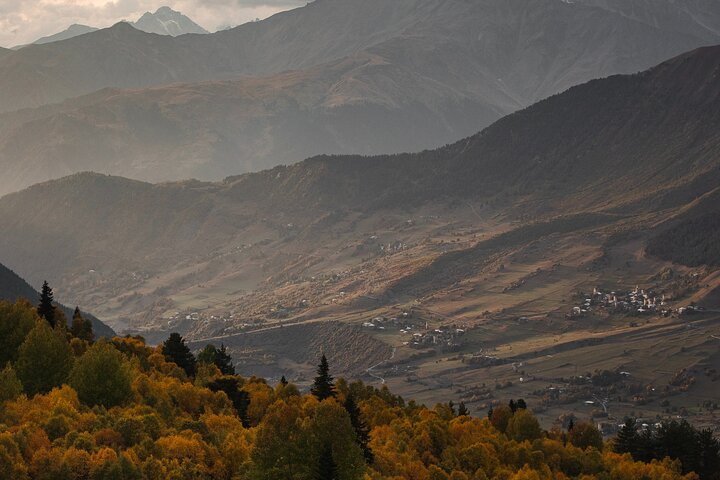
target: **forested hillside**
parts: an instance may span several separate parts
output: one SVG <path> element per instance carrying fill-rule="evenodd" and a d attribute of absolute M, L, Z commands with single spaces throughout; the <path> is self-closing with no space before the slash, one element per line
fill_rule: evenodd
<path fill-rule="evenodd" d="M 592 424 L 580 422 L 562 430 L 543 431 L 524 401 L 498 405 L 484 418 L 470 417 L 464 405 L 442 404 L 429 408 L 357 382 L 335 381 L 323 355 L 310 393 L 304 394 L 283 378 L 278 382 L 236 376 L 232 362 L 224 347 L 207 346 L 196 357 L 178 334 L 172 334 L 162 346 L 150 348 L 137 336 L 95 342 L 75 335 L 58 324 L 54 329 L 25 302 L 0 302 L 1 362 L 7 366 L 0 372 L 0 477 L 6 479 L 278 479 L 383 479 L 450 480 L 489 479 L 526 480 L 579 478 L 583 479 L 648 480 L 698 479 L 695 473 L 683 475 L 691 464 L 704 474 L 699 478 L 716 479 L 718 441 L 677 421 L 662 427 L 655 436 L 639 435 L 630 423 L 617 443 L 606 443 Z M 635 462 L 630 455 L 643 456 L 651 463 Z M 682 460 L 655 460 L 668 454 Z"/>
<path fill-rule="evenodd" d="M 34 303 L 40 294 L 34 288 L 14 272 L 0 263 L 0 300 L 7 300 L 14 301 L 21 298 Z M 85 313 L 85 317 L 91 321 L 94 330 L 97 335 L 111 337 L 116 333 L 113 330 L 98 319 L 92 315 Z M 72 318 L 74 310 L 59 303 L 57 306 L 67 318 Z"/>

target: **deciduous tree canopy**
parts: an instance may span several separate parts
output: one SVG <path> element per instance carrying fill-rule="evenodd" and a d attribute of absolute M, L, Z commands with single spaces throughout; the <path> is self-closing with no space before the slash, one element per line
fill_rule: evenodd
<path fill-rule="evenodd" d="M 327 359 L 322 361 L 314 394 L 301 395 L 293 384 L 283 381 L 273 388 L 264 379 L 225 375 L 212 364 L 192 379 L 177 363 L 189 358 L 185 349 L 178 349 L 180 356 L 169 355 L 168 344 L 149 348 L 140 337 L 115 338 L 91 345 L 76 336 L 70 349 L 67 330 L 50 328 L 47 322 L 36 317 L 31 305 L 0 306 L 0 326 L 10 317 L 25 318 L 25 308 L 37 322 L 30 332 L 12 342 L 16 351 L 5 352 L 11 363 L 0 371 L 0 479 L 103 480 L 107 479 L 296 480 L 336 479 L 341 480 L 556 480 L 560 479 L 605 480 L 698 480 L 696 474 L 682 474 L 692 464 L 704 480 L 716 480 L 718 443 L 711 432 L 698 432 L 679 421 L 665 425 L 654 435 L 638 435 L 640 448 L 633 455 L 659 459 L 648 464 L 634 460 L 631 455 L 604 448 L 592 425 L 577 424 L 569 434 L 542 431 L 530 409 L 497 406 L 489 419 L 455 414 L 449 404 L 439 404 L 431 409 L 396 397 L 385 387 L 378 389 L 357 382 L 333 381 Z M 169 345 L 185 346 L 179 334 Z"/>

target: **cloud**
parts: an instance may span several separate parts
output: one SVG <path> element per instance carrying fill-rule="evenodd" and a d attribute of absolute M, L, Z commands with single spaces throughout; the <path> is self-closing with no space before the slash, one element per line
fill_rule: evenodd
<path fill-rule="evenodd" d="M 41 37 L 53 34 L 63 30 L 73 23 L 78 23 L 101 28 L 108 27 L 122 20 L 135 20 L 147 11 L 153 11 L 162 6 L 168 6 L 183 13 L 208 30 L 212 31 L 229 26 L 234 26 L 259 18 L 265 18 L 278 12 L 307 4 L 307 0 L 0 0 L 0 46 L 8 47 L 29 43 Z"/>

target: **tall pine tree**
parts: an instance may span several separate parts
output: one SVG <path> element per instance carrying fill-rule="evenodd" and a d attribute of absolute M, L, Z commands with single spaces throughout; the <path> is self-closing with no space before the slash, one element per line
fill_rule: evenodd
<path fill-rule="evenodd" d="M 198 362 L 208 364 L 214 364 L 220 371 L 223 375 L 235 375 L 235 368 L 233 364 L 231 356 L 227 352 L 227 348 L 222 344 L 220 349 L 218 349 L 212 344 L 208 344 L 198 355 L 197 360 Z"/>
<path fill-rule="evenodd" d="M 215 360 L 215 364 L 221 372 L 225 375 L 235 375 L 235 368 L 233 364 L 232 357 L 227 353 L 227 349 L 224 344 L 221 344 L 221 348 L 216 351 Z"/>
<path fill-rule="evenodd" d="M 337 465 L 333 457 L 331 445 L 329 443 L 324 445 L 324 446 L 319 459 L 316 480 L 338 480 L 339 477 Z"/>
<path fill-rule="evenodd" d="M 53 303 L 54 301 L 54 295 L 52 290 L 47 281 L 44 281 L 41 291 L 39 303 L 37 310 L 39 316 L 44 319 L 50 324 L 51 328 L 54 328 L 56 324 L 55 317 L 55 311 Z"/>
<path fill-rule="evenodd" d="M 697 434 L 700 451 L 700 457 L 697 472 L 703 480 L 707 479 L 712 480 L 720 479 L 720 441 L 714 437 L 713 431 L 709 429 L 704 429 Z"/>
<path fill-rule="evenodd" d="M 178 333 L 172 333 L 167 340 L 163 343 L 162 352 L 168 361 L 173 362 L 183 369 L 189 377 L 193 377 L 196 372 L 196 359 L 186 344 L 182 336 Z"/>
<path fill-rule="evenodd" d="M 344 407 L 348 414 L 355 433 L 357 442 L 363 451 L 363 455 L 367 463 L 372 463 L 374 458 L 371 450 L 368 445 L 370 440 L 368 427 L 366 425 L 362 420 L 361 413 L 352 393 L 349 392 L 344 403 Z"/>
<path fill-rule="evenodd" d="M 619 429 L 614 449 L 616 453 L 630 453 L 633 458 L 638 458 L 639 449 L 639 435 L 637 429 L 637 421 L 633 418 L 626 418 L 624 425 Z"/>
<path fill-rule="evenodd" d="M 329 372 L 329 365 L 325 355 L 323 354 L 317 370 L 317 375 L 314 381 L 314 383 L 311 389 L 311 393 L 321 401 L 331 397 L 335 397 L 336 395 L 333 379 Z"/>
<path fill-rule="evenodd" d="M 94 335 L 91 321 L 85 319 L 82 315 L 78 307 L 76 307 L 73 316 L 71 326 L 71 333 L 74 337 L 82 339 L 91 342 L 94 340 Z"/>
<path fill-rule="evenodd" d="M 243 426 L 248 427 L 250 426 L 249 420 L 247 414 L 248 407 L 250 402 L 250 397 L 248 393 L 242 389 L 238 378 L 226 376 L 219 378 L 208 384 L 208 387 L 211 391 L 216 392 L 221 391 L 225 393 L 231 401 L 236 411 L 242 422 Z"/>

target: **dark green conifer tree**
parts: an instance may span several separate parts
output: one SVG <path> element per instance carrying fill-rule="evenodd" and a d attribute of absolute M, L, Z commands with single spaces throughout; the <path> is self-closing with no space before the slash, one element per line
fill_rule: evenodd
<path fill-rule="evenodd" d="M 616 453 L 630 453 L 635 459 L 638 456 L 639 436 L 637 429 L 637 421 L 633 418 L 626 418 L 624 425 L 619 429 L 614 449 Z"/>
<path fill-rule="evenodd" d="M 216 351 L 214 362 L 220 371 L 225 375 L 235 375 L 235 368 L 233 364 L 232 357 L 227 353 L 227 349 L 224 344 L 221 344 L 221 348 Z"/>
<path fill-rule="evenodd" d="M 522 399 L 518 399 L 516 403 L 516 408 L 519 409 L 527 409 L 527 405 L 524 399 L 520 398 Z"/>
<path fill-rule="evenodd" d="M 183 369 L 189 377 L 193 377 L 196 372 L 196 359 L 186 344 L 185 341 L 181 335 L 177 333 L 172 333 L 167 340 L 163 343 L 162 352 L 168 361 L 173 362 Z"/>
<path fill-rule="evenodd" d="M 463 401 L 461 401 L 458 408 L 458 416 L 468 416 L 469 414 L 469 412 L 466 406 Z"/>
<path fill-rule="evenodd" d="M 326 444 L 321 452 L 318 465 L 318 469 L 316 477 L 317 480 L 338 480 L 338 469 L 332 454 L 332 449 L 330 444 Z"/>
<path fill-rule="evenodd" d="M 47 281 L 44 281 L 41 291 L 39 303 L 37 310 L 39 316 L 44 319 L 50 324 L 51 328 L 55 327 L 56 323 L 55 319 L 54 298 L 53 292 Z"/>
<path fill-rule="evenodd" d="M 250 426 L 247 416 L 247 412 L 250 401 L 249 393 L 241 389 L 239 378 L 228 376 L 219 378 L 208 384 L 208 388 L 214 392 L 223 391 L 231 401 L 237 413 L 243 424 L 243 426 L 248 427 Z"/>
<path fill-rule="evenodd" d="M 513 399 L 512 398 L 509 402 L 509 406 L 513 414 L 514 413 L 515 413 L 518 407 Z"/>
<path fill-rule="evenodd" d="M 214 364 L 217 351 L 217 348 L 212 344 L 207 344 L 205 348 L 198 353 L 197 358 L 198 363 L 210 364 Z"/>
<path fill-rule="evenodd" d="M 317 370 L 317 375 L 315 378 L 314 383 L 311 389 L 311 393 L 321 401 L 331 397 L 335 397 L 336 395 L 333 379 L 329 372 L 329 365 L 325 355 L 323 354 Z"/>
<path fill-rule="evenodd" d="M 283 375 L 280 380 L 280 384 L 284 386 L 287 386 L 289 383 L 284 375 Z"/>
<path fill-rule="evenodd" d="M 233 364 L 231 356 L 227 352 L 227 348 L 222 344 L 220 349 L 216 348 L 213 344 L 208 344 L 198 355 L 197 359 L 198 363 L 213 364 L 225 375 L 235 375 L 235 368 Z"/>
<path fill-rule="evenodd" d="M 94 340 L 94 336 L 92 324 L 90 321 L 85 319 L 82 315 L 78 307 L 76 307 L 72 318 L 71 329 L 71 333 L 74 337 L 82 339 L 91 342 Z"/>
<path fill-rule="evenodd" d="M 682 463 L 682 469 L 683 473 L 688 473 L 697 470 L 700 456 L 697 434 L 696 430 L 684 419 L 679 421 L 673 420 L 669 422 L 663 422 L 656 432 L 656 453 L 654 458 L 661 459 L 667 456 L 674 459 L 680 459 Z"/>
<path fill-rule="evenodd" d="M 714 432 L 710 429 L 704 429 L 698 433 L 698 441 L 700 452 L 699 464 L 697 472 L 703 480 L 716 480 L 720 479 L 720 441 L 714 437 Z"/>
<path fill-rule="evenodd" d="M 655 437 L 649 429 L 644 429 L 638 436 L 637 458 L 635 459 L 647 463 L 656 458 L 656 454 L 657 446 Z"/>
<path fill-rule="evenodd" d="M 356 435 L 356 439 L 363 452 L 363 456 L 368 464 L 373 463 L 373 454 L 368 445 L 370 439 L 369 430 L 365 423 L 362 420 L 361 413 L 352 393 L 349 393 L 344 403 L 344 407 L 347 412 Z"/>

